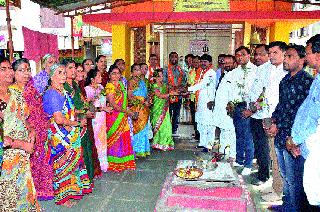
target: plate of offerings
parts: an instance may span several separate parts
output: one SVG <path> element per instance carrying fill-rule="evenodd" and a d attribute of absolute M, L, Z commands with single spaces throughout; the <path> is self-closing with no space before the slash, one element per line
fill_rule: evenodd
<path fill-rule="evenodd" d="M 193 180 L 198 178 L 202 176 L 203 175 L 203 171 L 201 169 L 194 167 L 188 167 L 186 168 L 179 168 L 174 171 L 175 175 L 181 178 L 188 180 Z"/>

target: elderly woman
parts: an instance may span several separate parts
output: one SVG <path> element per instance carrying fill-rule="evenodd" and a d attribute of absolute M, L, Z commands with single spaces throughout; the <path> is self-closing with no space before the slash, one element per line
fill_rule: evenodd
<path fill-rule="evenodd" d="M 15 83 L 9 86 L 8 89 L 10 96 L 6 108 L 3 112 L 4 121 L 3 126 L 4 144 L 7 149 L 4 151 L 3 160 L 3 167 L 0 179 L 1 211 L 39 211 L 39 206 L 37 201 L 36 192 L 31 174 L 30 159 L 30 155 L 33 151 L 35 139 L 35 131 L 28 123 L 29 111 L 23 95 L 24 88 L 31 77 L 31 71 L 28 60 L 24 59 L 20 59 L 12 64 L 15 74 Z"/>
<path fill-rule="evenodd" d="M 53 164 L 54 174 L 53 182 L 54 194 L 54 199 L 56 204 L 72 207 L 75 203 L 73 200 L 81 199 L 83 195 L 91 192 L 92 190 L 91 185 L 82 156 L 81 139 L 80 134 L 81 128 L 86 127 L 86 119 L 82 119 L 81 121 L 76 121 L 75 112 L 75 106 L 71 97 L 64 88 L 64 84 L 67 76 L 65 66 L 60 64 L 56 64 L 51 67 L 50 77 L 51 75 L 51 86 L 43 96 L 45 112 L 49 115 L 50 120 L 50 124 L 48 132 L 49 149 L 50 155 L 50 160 Z"/>
<path fill-rule="evenodd" d="M 128 123 L 128 116 L 133 114 L 127 110 L 127 103 L 128 101 L 127 92 L 124 85 L 121 81 L 121 73 L 118 67 L 112 65 L 109 70 L 110 82 L 106 85 L 105 89 L 108 101 L 113 109 L 112 113 L 107 113 L 106 123 L 107 129 L 107 136 L 108 160 L 109 166 L 108 170 L 112 171 L 119 172 L 126 170 L 126 169 L 133 170 L 136 168 L 133 149 L 131 143 L 130 131 Z"/>
<path fill-rule="evenodd" d="M 149 105 L 147 99 L 147 87 L 144 81 L 144 75 L 141 79 L 141 75 L 140 65 L 134 63 L 131 67 L 131 78 L 128 83 L 129 103 L 131 110 L 139 115 L 132 120 L 133 124 L 133 134 L 134 132 L 133 141 L 133 149 L 135 153 L 136 157 L 145 157 L 150 155 L 150 145 L 148 137 L 149 131 L 148 125 L 149 115 L 150 110 L 149 109 Z"/>
<path fill-rule="evenodd" d="M 86 99 L 85 98 L 82 94 L 81 90 L 78 85 L 75 81 L 76 75 L 76 71 L 75 62 L 71 60 L 63 60 L 62 63 L 65 67 L 67 76 L 66 77 L 66 81 L 64 84 L 64 88 L 70 95 L 74 103 L 74 104 L 76 111 L 78 117 L 83 116 L 87 118 L 93 118 L 94 114 L 90 111 L 86 111 L 87 108 L 85 106 Z M 90 137 L 86 126 L 81 128 L 81 144 L 83 151 L 83 156 L 90 180 L 93 180 L 94 176 L 94 165 L 93 161 L 92 152 L 93 138 Z"/>
<path fill-rule="evenodd" d="M 50 72 L 50 68 L 56 61 L 56 59 L 54 55 L 50 54 L 46 54 L 42 59 L 41 62 L 43 70 L 38 73 L 33 79 L 34 81 L 34 85 L 40 94 L 43 94 L 45 91 L 48 84 L 49 76 Z"/>
<path fill-rule="evenodd" d="M 6 109 L 8 101 L 10 96 L 8 92 L 8 88 L 13 82 L 14 73 L 11 65 L 9 61 L 10 60 L 8 60 L 4 58 L 0 58 L 0 107 L 0 176 L 1 174 L 2 165 L 3 159 L 3 111 Z"/>

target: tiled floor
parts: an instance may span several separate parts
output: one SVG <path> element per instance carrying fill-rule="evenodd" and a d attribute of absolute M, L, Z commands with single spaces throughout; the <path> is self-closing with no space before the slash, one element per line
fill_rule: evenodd
<path fill-rule="evenodd" d="M 71 209 L 55 205 L 53 201 L 41 202 L 42 209 L 45 211 L 55 212 L 56 211 L 73 211 L 77 212 L 84 211 L 84 212 L 91 211 L 99 212 L 100 211 L 112 211 L 119 212 L 124 211 L 129 212 L 133 211 L 142 212 L 150 212 L 154 211 L 154 208 L 162 187 L 166 175 L 174 169 L 178 160 L 185 159 L 194 159 L 195 145 L 198 144 L 194 142 L 191 137 L 192 131 L 191 126 L 185 125 L 181 125 L 179 129 L 178 133 L 182 134 L 183 139 L 176 139 L 176 150 L 168 152 L 152 151 L 151 156 L 146 159 L 141 159 L 137 160 L 137 171 L 127 171 L 123 173 L 106 173 L 101 179 L 95 180 L 95 187 L 93 193 L 84 197 L 78 204 Z M 257 211 L 261 211 L 264 210 L 260 204 L 261 199 L 255 192 L 251 192 L 257 205 Z"/>

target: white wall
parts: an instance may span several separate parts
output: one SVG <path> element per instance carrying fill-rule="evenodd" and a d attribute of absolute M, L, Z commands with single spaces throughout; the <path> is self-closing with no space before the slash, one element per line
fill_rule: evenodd
<path fill-rule="evenodd" d="M 70 18 L 65 18 L 65 28 L 41 28 L 40 15 L 40 5 L 37 4 L 29 0 L 21 0 L 21 9 L 17 8 L 11 7 L 10 11 L 10 15 L 12 20 L 11 22 L 13 30 L 12 29 L 13 35 L 13 43 L 15 51 L 24 51 L 24 43 L 22 29 L 22 25 L 32 30 L 39 31 L 45 33 L 53 34 L 58 35 L 58 49 L 71 49 L 71 22 Z M 0 11 L 0 22 L 1 30 L 0 34 L 5 34 L 8 39 L 6 27 L 6 12 L 4 9 Z M 79 48 L 78 44 L 78 40 L 79 39 L 75 38 L 75 49 Z M 6 45 L 0 42 L 0 48 L 5 49 Z"/>
<path fill-rule="evenodd" d="M 213 61 L 213 65 L 216 66 L 217 64 L 217 59 L 218 55 L 223 53 L 226 54 L 231 53 L 231 31 L 229 30 L 224 31 L 218 30 L 220 31 L 207 31 L 205 35 L 203 34 L 198 34 L 197 36 L 193 33 L 163 33 L 163 43 L 160 43 L 163 45 L 163 49 L 161 53 L 164 56 L 160 60 L 162 67 L 166 66 L 168 63 L 168 56 L 171 51 L 177 52 L 180 56 L 184 56 L 190 53 L 189 50 L 189 44 L 190 40 L 199 39 L 207 39 L 209 42 L 209 50 L 208 54 L 212 55 Z"/>

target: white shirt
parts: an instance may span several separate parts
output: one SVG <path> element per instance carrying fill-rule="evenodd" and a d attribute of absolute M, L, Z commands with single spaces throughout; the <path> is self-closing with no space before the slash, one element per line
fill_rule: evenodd
<path fill-rule="evenodd" d="M 232 72 L 228 72 L 222 79 L 216 92 L 215 100 L 215 104 L 213 112 L 213 117 L 212 121 L 213 125 L 225 130 L 230 130 L 234 128 L 233 121 L 231 117 L 227 115 L 227 111 L 226 108 L 227 104 L 231 98 L 230 96 L 232 95 L 233 91 L 232 87 L 229 85 L 231 85 L 231 81 L 227 80 L 227 75 L 228 75 Z"/>
<path fill-rule="evenodd" d="M 266 90 L 266 96 L 269 107 L 269 116 L 267 117 L 271 117 L 279 101 L 279 86 L 281 81 L 285 76 L 288 72 L 283 69 L 283 64 L 282 64 L 278 66 L 274 66 L 274 69 L 271 70 L 269 84 L 267 89 Z"/>
<path fill-rule="evenodd" d="M 256 66 L 249 61 L 246 66 L 246 71 L 239 65 L 237 68 L 230 72 L 225 76 L 227 81 L 229 81 L 232 88 L 232 95 L 230 95 L 229 101 L 235 101 L 242 102 L 244 101 L 249 102 L 250 100 L 250 96 L 249 96 L 252 85 L 254 82 L 256 75 L 257 70 L 257 66 Z"/>
<path fill-rule="evenodd" d="M 264 107 L 259 111 L 252 115 L 252 118 L 259 119 L 267 118 L 271 116 L 275 108 L 279 101 L 279 86 L 280 82 L 287 72 L 283 70 L 283 63 L 277 67 L 273 65 L 269 62 L 262 65 L 258 66 L 257 71 L 256 78 L 253 85 L 251 89 L 250 98 L 250 102 L 256 102 L 263 90 L 265 87 L 265 101 L 268 105 Z"/>
<path fill-rule="evenodd" d="M 204 75 L 202 80 L 193 86 L 189 87 L 187 91 L 195 92 L 199 90 L 199 97 L 197 105 L 196 120 L 197 123 L 204 124 L 209 124 L 209 126 L 212 119 L 212 110 L 207 109 L 207 103 L 211 101 L 214 101 L 215 95 L 216 77 L 216 73 L 213 69 L 209 69 Z"/>

